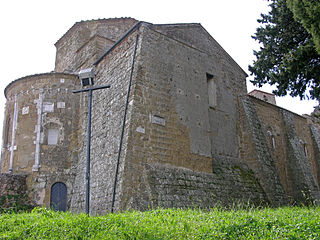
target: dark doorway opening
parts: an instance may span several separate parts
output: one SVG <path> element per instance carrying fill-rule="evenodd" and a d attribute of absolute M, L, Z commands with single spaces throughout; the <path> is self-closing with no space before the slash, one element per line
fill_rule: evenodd
<path fill-rule="evenodd" d="M 61 182 L 57 182 L 52 185 L 51 190 L 50 208 L 55 211 L 64 211 L 65 213 L 67 206 L 67 188 L 65 184 Z"/>

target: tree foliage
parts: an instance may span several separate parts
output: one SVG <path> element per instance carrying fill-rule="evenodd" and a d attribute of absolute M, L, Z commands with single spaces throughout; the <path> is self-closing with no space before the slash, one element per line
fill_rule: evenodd
<path fill-rule="evenodd" d="M 293 13 L 295 20 L 301 22 L 305 29 L 311 34 L 316 47 L 317 52 L 320 54 L 320 1 L 318 0 L 287 0 L 287 5 L 289 8 Z"/>
<path fill-rule="evenodd" d="M 295 20 L 293 14 L 287 6 L 285 0 L 271 0 L 269 5 L 271 9 L 268 14 L 262 14 L 258 21 L 261 25 L 257 30 L 253 38 L 261 44 L 260 51 L 254 51 L 256 59 L 249 68 L 250 72 L 255 76 L 251 82 L 255 85 L 260 87 L 264 84 L 268 83 L 277 87 L 274 93 L 279 96 L 283 96 L 288 93 L 292 96 L 300 96 L 300 98 L 309 97 L 320 100 L 320 56 L 316 51 L 312 36 L 304 27 L 301 23 Z"/>

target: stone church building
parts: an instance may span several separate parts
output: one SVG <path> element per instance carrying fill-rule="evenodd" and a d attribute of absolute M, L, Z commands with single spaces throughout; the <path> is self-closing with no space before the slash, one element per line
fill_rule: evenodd
<path fill-rule="evenodd" d="M 8 189 L 11 177 L 22 176 L 28 196 L 35 204 L 50 207 L 58 204 L 57 209 L 84 212 L 86 199 L 86 179 L 87 109 L 87 93 L 76 93 L 72 91 L 93 86 L 82 86 L 77 73 L 83 69 L 94 68 L 94 86 L 110 85 L 109 89 L 94 90 L 92 106 L 90 193 L 90 213 L 94 215 L 109 212 L 113 203 L 115 211 L 131 209 L 145 210 L 160 207 L 195 207 L 208 208 L 217 205 L 231 205 L 239 202 L 275 206 L 320 200 L 320 126 L 311 117 L 298 115 L 275 105 L 274 95 L 258 91 L 247 94 L 246 74 L 239 66 L 200 24 L 152 24 L 129 18 L 117 18 L 83 21 L 74 24 L 56 43 L 56 62 L 53 72 L 22 77 L 10 83 L 5 89 L 6 103 L 0 168 L 1 172 L 0 181 L 5 181 Z"/>

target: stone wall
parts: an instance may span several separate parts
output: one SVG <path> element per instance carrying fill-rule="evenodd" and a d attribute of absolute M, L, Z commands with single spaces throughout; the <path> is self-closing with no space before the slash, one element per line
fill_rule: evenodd
<path fill-rule="evenodd" d="M 114 19 L 104 19 L 89 21 L 78 22 L 64 35 L 59 39 L 55 45 L 57 49 L 56 55 L 55 72 L 61 72 L 68 71 L 75 72 L 90 66 L 106 51 L 130 29 L 137 21 L 137 20 L 130 18 L 116 18 Z"/>
<path fill-rule="evenodd" d="M 274 94 L 268 93 L 267 93 L 256 89 L 252 91 L 247 94 L 249 95 L 259 99 L 275 105 L 276 105 L 276 101 L 275 96 Z"/>
<path fill-rule="evenodd" d="M 261 206 L 269 204 L 264 192 L 256 178 L 255 179 L 254 174 L 247 166 L 240 164 L 226 165 L 215 166 L 214 173 L 208 173 L 192 171 L 188 169 L 159 164 L 144 164 L 143 176 L 145 187 L 145 192 L 133 205 L 139 209 L 144 210 L 157 207 L 170 208 L 174 207 L 183 208 L 193 207 L 210 208 L 217 206 L 231 206 L 239 204 Z"/>
<path fill-rule="evenodd" d="M 123 192 L 120 209 L 146 209 L 150 206 L 205 206 L 200 204 L 212 194 L 212 202 L 208 202 L 206 206 L 213 206 L 214 202 L 230 203 L 228 197 L 232 191 L 232 187 L 216 179 L 220 178 L 212 172 L 221 166 L 222 172 L 220 176 L 231 181 L 240 182 L 241 188 L 237 193 L 239 199 L 246 201 L 251 197 L 260 202 L 268 202 L 261 190 L 253 190 L 252 185 L 239 180 L 239 174 L 228 171 L 233 165 L 220 165 L 227 158 L 232 158 L 240 164 L 238 144 L 238 125 L 237 94 L 245 92 L 245 73 L 229 67 L 235 63 L 230 62 L 226 54 L 217 57 L 221 48 L 212 41 L 212 48 L 206 53 L 192 45 L 181 42 L 174 37 L 169 37 L 158 31 L 157 27 L 143 24 L 141 28 L 142 39 L 140 53 L 137 58 L 135 80 L 133 84 L 134 97 L 132 108 L 132 120 L 129 133 L 127 154 L 124 171 Z M 208 102 L 208 83 L 207 74 L 212 74 L 216 78 L 217 92 L 217 107 L 210 109 Z M 190 196 L 194 200 L 186 200 L 188 193 L 189 183 L 193 178 L 198 175 L 198 180 L 193 183 L 191 189 L 200 189 Z M 202 192 L 198 199 L 195 198 L 196 192 Z M 174 201 L 174 197 L 181 198 L 180 203 Z M 160 196 L 152 196 L 159 190 Z M 171 182 L 161 186 L 162 181 Z M 176 179 L 181 184 L 175 184 Z M 211 188 L 209 184 L 217 186 Z M 159 200 L 153 201 L 153 197 Z M 215 49 L 219 51 L 214 53 Z"/>
<path fill-rule="evenodd" d="M 280 110 L 283 116 L 286 133 L 287 141 L 288 154 L 289 164 L 292 175 L 292 179 L 294 183 L 295 187 L 293 193 L 294 199 L 297 201 L 305 201 L 306 196 L 310 195 L 311 199 L 320 199 L 319 187 L 311 168 L 310 164 L 310 160 L 308 158 L 308 154 L 303 142 L 301 142 L 297 135 L 296 126 L 293 114 L 285 110 Z"/>
<path fill-rule="evenodd" d="M 315 125 L 316 124 L 311 124 L 310 128 L 313 140 L 315 152 L 315 156 L 316 162 L 315 160 L 316 169 L 320 169 L 320 133 L 319 126 Z M 320 185 L 320 174 L 318 171 L 317 177 L 318 181 L 318 185 Z"/>
<path fill-rule="evenodd" d="M 91 156 L 90 214 L 103 214 L 110 211 L 114 179 L 122 126 L 129 80 L 131 69 L 136 36 L 136 32 L 133 32 L 119 44 L 96 66 L 95 70 L 96 76 L 95 86 L 111 84 L 111 88 L 107 89 L 94 91 L 93 96 Z M 87 95 L 82 95 L 81 106 L 82 111 L 80 115 L 82 116 L 81 124 L 82 140 L 82 146 L 80 150 L 80 160 L 77 170 L 77 174 L 73 191 L 73 197 L 70 210 L 78 212 L 84 210 L 85 190 L 86 148 L 87 125 L 86 118 L 87 115 L 86 108 Z M 128 114 L 123 142 L 123 149 L 120 161 L 120 167 L 118 183 L 117 185 L 116 206 L 118 208 L 121 191 L 122 171 L 127 149 L 126 144 L 128 126 L 131 120 L 130 115 L 130 111 L 132 104 L 132 99 L 130 99 Z"/>
<path fill-rule="evenodd" d="M 12 172 L 14 174 L 28 174 L 26 181 L 28 189 L 34 190 L 29 192 L 29 197 L 38 205 L 50 206 L 50 202 L 51 186 L 56 182 L 64 182 L 68 188 L 68 195 L 70 198 L 73 181 L 74 170 L 78 160 L 78 139 L 77 135 L 79 114 L 79 96 L 72 94 L 72 90 L 79 87 L 79 81 L 76 76 L 70 74 L 58 73 L 47 73 L 28 76 L 17 80 L 8 85 L 5 91 L 7 99 L 5 114 L 6 123 L 3 142 L 1 168 L 2 173 Z M 16 121 L 15 128 L 13 123 L 16 112 Z M 12 168 L 10 172 L 10 160 L 12 163 Z"/>
<path fill-rule="evenodd" d="M 15 175 L 0 173 L 0 213 L 2 209 L 3 210 L 7 210 L 11 209 L 16 210 L 26 210 L 31 209 L 34 205 L 30 199 L 28 197 L 28 192 L 26 182 L 26 175 Z"/>
<path fill-rule="evenodd" d="M 261 184 L 270 202 L 275 206 L 283 205 L 288 203 L 287 197 L 280 180 L 279 174 L 276 168 L 275 161 L 272 155 L 271 155 L 269 147 L 267 143 L 266 137 L 264 132 L 254 104 L 249 96 L 243 96 L 240 100 L 242 104 L 242 112 L 244 115 L 241 123 L 243 134 L 247 139 L 243 138 L 242 147 L 244 150 L 243 159 L 246 160 L 255 173 Z"/>
<path fill-rule="evenodd" d="M 176 24 L 154 25 L 142 22 L 139 28 L 129 33 L 105 56 L 95 63 L 95 86 L 109 84 L 112 88 L 94 91 L 92 108 L 90 214 L 103 214 L 110 211 L 126 101 L 128 96 L 128 106 L 116 189 L 115 210 L 137 209 L 142 210 L 158 207 L 196 207 L 209 208 L 219 204 L 229 206 L 235 203 L 248 203 L 256 205 L 280 205 L 304 201 L 308 198 L 319 199 L 320 174 L 319 170 L 320 128 L 314 122 L 310 129 L 306 119 L 276 106 L 246 95 L 246 74 L 200 24 Z M 49 207 L 52 187 L 55 182 L 65 183 L 67 188 L 67 208 L 74 212 L 83 212 L 85 203 L 85 184 L 87 125 L 87 93 L 74 94 L 70 92 L 81 87 L 76 75 L 54 72 L 25 77 L 17 80 L 8 85 L 5 92 L 7 98 L 0 171 L 27 174 L 27 177 L 0 177 L 1 184 L 13 181 L 13 191 L 25 191 L 23 186 L 27 185 L 29 196 L 35 204 Z M 134 18 L 94 20 L 76 23 L 56 44 L 57 52 L 55 71 L 75 72 L 92 65 L 101 56 L 136 23 Z M 129 80 L 132 92 L 128 95 Z M 16 186 L 21 179 L 21 189 Z"/>
<path fill-rule="evenodd" d="M 200 24 L 190 24 L 180 25 L 156 25 L 152 27 L 155 31 L 167 34 L 159 47 L 147 48 L 151 55 L 154 53 L 163 56 L 163 62 L 172 68 L 166 68 L 162 74 L 168 75 L 168 73 L 173 75 L 171 87 L 171 92 L 174 97 L 174 104 L 179 117 L 183 119 L 183 125 L 187 125 L 191 135 L 193 152 L 199 152 L 196 146 L 207 146 L 206 155 L 211 157 L 211 152 L 216 155 L 237 157 L 239 152 L 238 145 L 238 130 L 237 123 L 239 119 L 238 115 L 237 96 L 246 93 L 245 79 L 246 75 L 239 67 L 221 47 L 204 29 Z M 208 106 L 208 80 L 206 74 L 211 75 L 216 86 L 216 106 Z M 156 64 L 151 70 L 157 70 L 158 59 L 151 59 Z M 204 136 L 207 136 L 208 143 L 204 144 Z M 162 49 L 169 49 L 164 53 Z M 201 131 L 199 131 L 199 127 L 193 126 L 200 126 Z"/>
<path fill-rule="evenodd" d="M 240 124 L 245 128 L 255 128 L 259 130 L 260 134 L 256 132 L 251 136 L 251 142 L 246 137 L 246 132 L 243 133 L 244 144 L 250 147 L 252 142 L 257 141 L 253 146 L 260 149 L 263 156 L 268 156 L 272 158 L 274 168 L 273 172 L 279 176 L 280 182 L 290 203 L 292 204 L 319 199 L 319 174 L 318 151 L 316 145 L 316 140 L 312 136 L 312 132 L 306 118 L 253 97 L 246 97 L 245 105 L 250 106 L 251 118 L 255 119 L 259 124 L 254 125 L 249 121 L 245 120 Z M 244 158 L 253 169 L 260 167 L 266 168 L 270 164 L 266 164 L 266 161 L 262 161 L 256 166 L 254 160 L 249 156 L 254 156 L 254 151 L 247 154 Z M 264 137 L 259 139 L 259 135 Z M 262 169 L 257 172 L 262 172 Z M 248 116 L 248 109 L 246 113 Z"/>
<path fill-rule="evenodd" d="M 234 73 L 240 73 L 241 77 L 248 75 L 243 71 L 243 70 L 220 45 L 202 26 L 201 24 L 195 23 L 192 24 L 188 23 L 186 24 L 157 24 L 152 27 L 155 31 L 165 34 L 168 38 L 174 39 L 183 44 L 187 45 L 211 56 L 218 61 L 215 62 L 215 64 L 226 67 L 222 73 L 227 73 L 227 69 Z M 246 91 L 246 85 L 245 81 L 239 81 L 235 84 L 241 85 L 241 88 L 233 88 L 237 91 Z M 210 66 L 211 62 L 201 62 Z"/>

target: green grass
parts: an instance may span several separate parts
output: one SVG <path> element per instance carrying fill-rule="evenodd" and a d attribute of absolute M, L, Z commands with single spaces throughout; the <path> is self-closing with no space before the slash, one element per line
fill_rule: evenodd
<path fill-rule="evenodd" d="M 215 208 L 209 211 L 195 210 L 167 209 L 165 210 L 161 209 L 144 212 L 131 211 L 118 214 L 108 214 L 104 216 L 92 217 L 82 214 L 60 213 L 37 208 L 30 213 L 2 213 L 0 216 L 0 239 L 117 239 L 320 239 L 320 207 L 283 207 L 285 208 L 271 209 L 272 208 L 261 209 L 227 210 Z"/>

